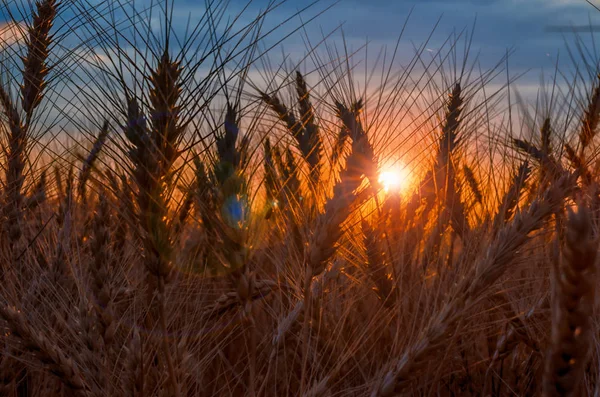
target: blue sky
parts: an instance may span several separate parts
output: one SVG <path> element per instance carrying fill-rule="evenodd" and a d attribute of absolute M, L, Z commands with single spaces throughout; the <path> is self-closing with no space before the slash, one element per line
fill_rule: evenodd
<path fill-rule="evenodd" d="M 471 28 L 476 20 L 471 54 L 479 53 L 482 67 L 491 67 L 510 49 L 515 50 L 509 61 L 511 73 L 518 74 L 531 69 L 523 81 L 538 81 L 542 69 L 552 73 L 559 52 L 563 70 L 571 65 L 565 46 L 565 40 L 573 44 L 574 34 L 567 32 L 550 32 L 547 28 L 591 25 L 597 25 L 597 36 L 600 31 L 600 13 L 584 0 L 341 0 L 309 24 L 305 32 L 298 32 L 283 43 L 286 53 L 298 59 L 307 51 L 302 35 L 306 33 L 313 42 L 318 41 L 322 31 L 330 32 L 337 26 L 342 25 L 345 38 L 352 48 L 358 48 L 368 40 L 370 52 L 373 56 L 382 45 L 392 49 L 406 18 L 412 10 L 407 30 L 401 41 L 400 56 L 408 60 L 412 58 L 414 46 L 426 40 L 436 23 L 441 18 L 431 41 L 427 47 L 432 51 L 437 50 L 451 33 Z M 169 4 L 174 4 L 174 22 L 183 30 L 189 18 L 192 24 L 200 19 L 204 11 L 205 0 L 169 0 Z M 267 26 L 273 26 L 315 0 L 289 0 L 268 15 Z M 244 13 L 242 21 L 250 21 L 259 9 L 266 7 L 270 0 L 253 0 L 248 12 Z M 323 0 L 301 15 L 303 21 L 307 20 L 337 0 Z M 299 26 L 301 18 L 295 17 L 265 43 L 281 38 L 282 33 Z M 247 4 L 247 0 L 230 0 L 226 12 L 233 16 Z M 161 4 L 164 0 L 135 0 L 138 5 Z M 592 48 L 590 32 L 581 32 L 581 36 L 588 42 L 588 47 Z M 338 30 L 329 41 L 341 43 L 341 34 Z M 103 0 L 85 0 L 90 3 L 105 4 Z M 600 8 L 600 0 L 589 0 L 597 3 Z M 158 11 L 155 16 L 160 18 Z"/>
<path fill-rule="evenodd" d="M 539 82 L 541 71 L 552 73 L 559 54 L 561 69 L 566 70 L 573 66 L 565 48 L 565 42 L 573 44 L 575 35 L 570 32 L 548 31 L 554 27 L 568 28 L 574 26 L 600 25 L 600 13 L 584 0 L 361 0 L 341 0 L 338 4 L 319 17 L 309 25 L 306 34 L 314 40 L 318 39 L 321 29 L 327 33 L 342 23 L 345 38 L 351 45 L 358 46 L 368 41 L 374 55 L 382 45 L 392 49 L 408 14 L 412 11 L 407 30 L 401 42 L 401 53 L 413 52 L 413 46 L 422 43 L 429 35 L 439 18 L 442 18 L 427 48 L 435 51 L 453 31 L 458 32 L 466 28 L 471 29 L 476 20 L 471 54 L 480 53 L 480 61 L 484 67 L 491 67 L 509 50 L 515 50 L 509 61 L 510 73 L 517 74 L 530 70 L 519 82 L 526 85 Z M 309 4 L 306 0 L 287 2 L 269 17 L 272 23 Z M 305 47 L 299 34 L 286 41 L 283 46 L 289 54 L 302 54 Z M 193 3 L 178 3 L 177 10 L 179 15 L 186 15 L 188 6 Z M 588 47 L 592 49 L 590 32 L 579 32 L 580 36 L 588 43 Z M 325 7 L 323 3 L 302 15 L 306 18 L 314 14 L 314 10 Z M 254 7 L 265 6 L 266 0 L 254 1 Z M 341 42 L 341 34 L 337 33 L 329 40 Z M 236 0 L 235 6 L 246 2 Z"/>
<path fill-rule="evenodd" d="M 400 42 L 399 51 L 400 62 L 406 63 L 413 57 L 414 49 L 427 39 L 439 19 L 440 21 L 427 47 L 432 55 L 452 33 L 471 29 L 476 20 L 471 55 L 479 54 L 479 60 L 483 69 L 490 68 L 498 62 L 509 49 L 513 51 L 509 61 L 509 73 L 514 76 L 529 71 L 516 82 L 521 92 L 527 99 L 535 99 L 542 71 L 551 78 L 560 53 L 560 69 L 569 74 L 574 68 L 565 48 L 565 42 L 573 45 L 576 36 L 566 30 L 562 33 L 548 30 L 553 27 L 561 27 L 595 25 L 597 33 L 580 32 L 588 48 L 593 49 L 591 38 L 600 34 L 600 12 L 584 0 L 339 0 L 339 2 L 307 24 L 305 30 L 297 32 L 273 50 L 271 58 L 275 67 L 282 51 L 289 56 L 292 63 L 301 60 L 306 52 L 305 35 L 314 43 L 318 42 L 323 32 L 327 33 L 342 25 L 344 37 L 351 49 L 357 49 L 368 41 L 370 57 L 375 57 L 380 47 L 387 46 L 389 52 L 393 49 L 407 17 L 411 13 L 407 29 Z M 168 4 L 174 4 L 173 21 L 178 34 L 184 31 L 189 18 L 192 26 L 199 21 L 205 10 L 205 0 L 169 0 Z M 275 42 L 285 34 L 325 9 L 337 0 L 322 0 L 299 17 L 295 17 L 265 41 L 265 45 Z M 313 0 L 289 0 L 267 16 L 267 27 L 276 26 L 279 22 L 311 4 Z M 258 10 L 267 6 L 269 0 L 254 0 L 238 25 L 252 21 Z M 225 13 L 234 16 L 247 4 L 247 0 L 230 0 Z M 144 6 L 164 4 L 163 0 L 135 0 L 136 5 Z M 342 31 L 337 31 L 327 40 L 331 43 L 342 44 Z M 160 31 L 160 10 L 152 15 L 151 25 Z M 85 0 L 93 4 L 106 4 L 104 0 Z M 129 0 L 120 0 L 124 4 L 130 4 Z M 597 2 L 600 7 L 600 0 L 590 0 Z"/>

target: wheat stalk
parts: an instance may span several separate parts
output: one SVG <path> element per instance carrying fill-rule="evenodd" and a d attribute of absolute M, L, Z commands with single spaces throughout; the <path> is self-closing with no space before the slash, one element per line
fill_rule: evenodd
<path fill-rule="evenodd" d="M 579 133 L 580 145 L 581 143 L 579 154 L 581 158 L 585 158 L 585 151 L 597 133 L 597 127 L 600 120 L 600 74 L 597 74 L 597 79 L 593 90 L 588 100 L 588 105 L 583 114 L 581 129 Z"/>
<path fill-rule="evenodd" d="M 590 210 L 585 206 L 580 204 L 576 213 L 569 207 L 563 250 L 563 259 L 554 275 L 557 290 L 553 306 L 551 347 L 546 357 L 546 367 L 543 386 L 545 396 L 570 396 L 579 395 L 579 388 L 590 352 L 593 328 L 590 321 L 594 306 L 596 278 L 595 278 L 598 247 L 598 239 L 593 235 Z"/>
<path fill-rule="evenodd" d="M 163 352 L 166 359 L 172 388 L 177 397 L 178 385 L 168 340 L 165 304 L 165 284 L 171 276 L 173 266 L 172 261 L 173 249 L 169 224 L 168 204 L 165 190 L 171 178 L 171 168 L 178 155 L 177 147 L 183 130 L 179 124 L 179 112 L 178 101 L 181 91 L 179 78 L 182 70 L 178 62 L 172 61 L 166 48 L 156 67 L 149 76 L 150 88 L 149 96 L 151 107 L 149 127 L 145 122 L 136 100 L 128 96 L 127 123 L 125 133 L 132 145 L 129 156 L 135 166 L 134 177 L 138 187 L 137 202 L 139 209 L 138 216 L 145 253 L 145 265 L 149 273 L 157 279 L 159 321 L 163 335 L 162 340 Z"/>
<path fill-rule="evenodd" d="M 25 180 L 24 170 L 26 157 L 30 148 L 30 126 L 33 113 L 41 102 L 47 83 L 47 77 L 49 70 L 46 64 L 52 39 L 50 34 L 58 8 L 58 3 L 54 0 L 44 0 L 36 3 L 36 8 L 33 12 L 33 22 L 27 26 L 26 54 L 23 58 L 23 80 L 21 86 L 21 108 L 24 113 L 24 120 L 20 114 L 17 106 L 6 86 L 0 86 L 0 104 L 8 121 L 8 145 L 6 149 L 7 165 L 5 169 L 5 199 L 3 212 L 6 219 L 7 234 L 12 247 L 19 240 L 23 233 L 22 217 L 23 197 L 22 191 Z"/>
<path fill-rule="evenodd" d="M 42 364 L 47 365 L 52 373 L 56 376 L 77 395 L 85 396 L 86 390 L 89 390 L 80 371 L 73 360 L 66 353 L 43 334 L 33 329 L 31 325 L 27 323 L 22 312 L 13 307 L 3 304 L 0 307 L 0 315 L 7 323 L 10 329 L 12 336 L 20 340 L 24 349 L 35 355 Z"/>
<path fill-rule="evenodd" d="M 105 143 L 108 136 L 109 130 L 109 124 L 107 119 L 103 124 L 98 135 L 95 139 L 92 148 L 83 163 L 82 168 L 79 175 L 78 188 L 78 193 L 81 198 L 85 200 L 86 184 L 91 174 L 92 169 Z"/>
<path fill-rule="evenodd" d="M 392 363 L 389 369 L 373 390 L 372 396 L 386 397 L 401 392 L 436 355 L 433 353 L 442 349 L 449 335 L 456 332 L 455 327 L 464 314 L 477 304 L 481 296 L 506 270 L 512 263 L 520 247 L 527 242 L 529 233 L 541 227 L 545 219 L 561 208 L 565 196 L 572 188 L 572 176 L 565 175 L 551 187 L 525 211 L 516 215 L 512 222 L 502 228 L 498 233 L 486 253 L 461 281 L 453 291 L 450 299 L 433 317 L 430 323 L 419 335 L 416 341 L 409 345 L 400 359 Z"/>

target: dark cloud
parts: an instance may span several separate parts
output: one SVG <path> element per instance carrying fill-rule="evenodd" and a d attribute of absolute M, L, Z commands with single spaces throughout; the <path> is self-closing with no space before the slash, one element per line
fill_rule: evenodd
<path fill-rule="evenodd" d="M 367 37 L 377 43 L 393 43 L 402 26 L 407 15 L 412 11 L 405 39 L 419 43 L 428 36 L 440 16 L 441 20 L 438 26 L 430 47 L 439 46 L 448 35 L 466 28 L 470 29 L 476 19 L 473 43 L 473 51 L 481 53 L 482 62 L 491 65 L 504 55 L 507 49 L 515 49 L 510 64 L 518 71 L 553 67 L 558 49 L 564 49 L 565 38 L 569 39 L 570 33 L 563 34 L 550 31 L 552 27 L 564 27 L 585 25 L 596 22 L 600 25 L 600 13 L 583 1 L 571 0 L 416 0 L 393 1 L 377 0 L 363 1 L 347 0 L 341 2 L 337 8 L 322 18 L 320 23 L 324 24 L 345 21 L 344 28 L 347 37 L 358 39 Z M 592 44 L 587 33 L 588 44 Z"/>
<path fill-rule="evenodd" d="M 553 28 L 585 25 L 589 23 L 600 25 L 600 13 L 583 0 L 380 0 L 343 0 L 311 23 L 306 31 L 313 43 L 319 42 L 322 32 L 329 32 L 342 23 L 345 40 L 358 47 L 368 39 L 372 46 L 394 45 L 406 18 L 412 12 L 401 46 L 405 57 L 412 58 L 412 49 L 427 38 L 441 16 L 440 22 L 428 46 L 429 50 L 436 51 L 448 36 L 466 29 L 470 30 L 476 20 L 473 42 L 472 53 L 478 53 L 482 67 L 491 67 L 510 49 L 515 50 L 509 61 L 511 70 L 515 73 L 532 70 L 525 78 L 532 82 L 538 80 L 542 69 L 551 71 L 554 67 L 559 49 L 564 64 L 568 67 L 570 61 L 564 49 L 565 39 L 572 42 L 573 35 Z M 313 0 L 297 0 L 287 2 L 270 15 L 266 27 L 276 26 L 280 21 L 309 4 Z M 290 54 L 297 52 L 299 59 L 307 50 L 300 34 L 296 34 L 284 43 Z M 187 10 L 194 10 L 197 18 L 202 11 L 197 0 L 177 0 L 177 15 L 185 15 Z M 267 6 L 267 0 L 255 0 L 246 14 L 250 16 Z M 315 6 L 302 17 L 304 21 L 328 4 L 326 0 Z M 230 8 L 235 13 L 246 4 L 246 0 L 232 0 Z M 301 24 L 299 17 L 289 23 L 288 31 Z M 590 34 L 582 33 L 587 45 L 591 45 Z M 273 42 L 279 32 L 266 41 Z M 332 40 L 341 40 L 339 34 Z"/>

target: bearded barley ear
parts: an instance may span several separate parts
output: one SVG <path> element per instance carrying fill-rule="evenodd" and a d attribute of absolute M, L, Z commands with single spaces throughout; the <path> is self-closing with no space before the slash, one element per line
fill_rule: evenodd
<path fill-rule="evenodd" d="M 89 269 L 92 277 L 92 289 L 94 297 L 94 305 L 96 317 L 98 324 L 98 331 L 103 340 L 104 347 L 109 349 L 112 343 L 116 332 L 117 322 L 115 318 L 113 305 L 116 298 L 115 276 L 114 259 L 112 259 L 111 240 L 111 232 L 112 216 L 110 211 L 108 197 L 104 194 L 100 194 L 98 204 L 93 219 L 93 225 L 91 247 L 91 251 L 93 255 L 93 260 Z"/>
<path fill-rule="evenodd" d="M 549 118 L 546 118 L 540 130 L 542 145 L 541 149 L 529 142 L 516 138 L 512 138 L 513 144 L 517 150 L 519 150 L 531 157 L 539 164 L 540 174 L 540 183 L 544 186 L 551 182 L 562 175 L 564 171 L 562 166 L 552 155 L 550 151 L 551 122 Z"/>
<path fill-rule="evenodd" d="M 21 236 L 20 224 L 21 222 L 22 190 L 25 179 L 24 173 L 26 152 L 28 148 L 28 136 L 27 131 L 22 124 L 21 118 L 17 109 L 9 93 L 0 85 L 0 102 L 5 116 L 8 121 L 8 147 L 5 148 L 7 161 L 6 172 L 5 170 L 4 215 L 8 225 L 12 225 L 11 230 L 8 234 L 11 241 L 16 242 Z"/>
<path fill-rule="evenodd" d="M 459 212 L 464 212 L 464 210 L 457 212 L 453 209 L 456 189 L 454 185 L 454 166 L 452 162 L 452 153 L 459 142 L 458 131 L 463 104 L 461 84 L 456 83 L 448 97 L 446 104 L 445 118 L 441 129 L 435 161 L 432 169 L 428 170 L 420 182 L 417 190 L 412 196 L 407 206 L 407 218 L 409 222 L 414 219 L 419 208 L 424 205 L 420 218 L 425 219 L 434 207 L 437 197 L 443 197 L 447 208 L 453 211 L 453 217 L 459 215 L 454 223 L 459 228 L 467 224 L 461 218 Z"/>
<path fill-rule="evenodd" d="M 276 113 L 280 120 L 284 122 L 287 128 L 295 139 L 299 142 L 301 138 L 302 130 L 302 126 L 296 119 L 292 112 L 285 106 L 275 94 L 271 95 L 260 91 L 260 96 L 263 102 L 268 105 L 270 109 Z"/>
<path fill-rule="evenodd" d="M 125 390 L 133 396 L 140 396 L 144 395 L 144 377 L 143 348 L 140 334 L 137 328 L 134 328 L 132 337 L 128 345 L 125 349 L 126 353 L 124 363 L 124 368 L 128 373 L 124 380 Z"/>
<path fill-rule="evenodd" d="M 73 202 L 73 181 L 74 177 L 73 170 L 73 165 L 70 165 L 65 179 L 65 187 L 64 194 L 59 197 L 59 206 L 57 216 L 57 220 L 58 224 L 62 226 L 67 216 L 69 216 Z"/>
<path fill-rule="evenodd" d="M 346 160 L 346 164 L 339 177 L 339 181 L 333 187 L 333 197 L 326 202 L 324 210 L 317 219 L 316 229 L 308 246 L 308 267 L 311 271 L 311 278 L 321 273 L 324 268 L 325 262 L 329 260 L 334 251 L 334 247 L 341 234 L 341 226 L 350 213 L 353 201 L 356 197 L 355 192 L 361 184 L 363 175 L 374 177 L 374 171 L 378 169 L 372 147 L 368 141 L 367 136 L 359 122 L 344 106 L 338 103 L 339 114 L 348 129 L 353 140 L 352 151 Z"/>
<path fill-rule="evenodd" d="M 337 164 L 343 156 L 344 149 L 346 142 L 349 137 L 349 131 L 344 125 L 339 131 L 339 132 L 334 143 L 332 154 L 332 164 Z M 362 99 L 357 100 L 350 107 L 350 112 L 356 115 L 360 115 L 363 109 L 363 104 Z"/>
<path fill-rule="evenodd" d="M 270 95 L 260 91 L 260 96 L 262 100 L 278 117 L 286 126 L 291 135 L 293 136 L 305 162 L 308 164 L 311 183 L 313 187 L 317 187 L 320 181 L 322 148 L 322 142 L 318 127 L 315 122 L 314 110 L 310 100 L 310 96 L 306 82 L 301 73 L 297 71 L 296 76 L 296 89 L 298 97 L 298 106 L 300 113 L 300 119 L 296 118 L 292 110 L 287 108 L 276 95 Z"/>
<path fill-rule="evenodd" d="M 332 151 L 331 164 L 337 164 L 342 157 L 343 159 L 343 153 L 346 141 L 349 136 L 348 130 L 344 127 L 341 127 L 334 143 Z"/>
<path fill-rule="evenodd" d="M 173 235 L 175 238 L 179 238 L 182 232 L 187 221 L 190 217 L 194 200 L 194 193 L 193 189 L 185 189 L 184 196 L 182 202 L 177 211 L 176 217 L 174 218 L 170 227 L 173 231 Z"/>
<path fill-rule="evenodd" d="M 353 138 L 352 151 L 346 160 L 345 166 L 341 172 L 338 181 L 333 188 L 333 197 L 327 200 L 323 211 L 317 216 L 315 228 L 307 245 L 306 258 L 306 266 L 304 278 L 304 307 L 307 311 L 311 306 L 311 287 L 313 278 L 320 275 L 325 269 L 329 261 L 335 252 L 335 247 L 342 234 L 342 225 L 350 215 L 356 196 L 356 191 L 362 182 L 363 175 L 369 175 L 373 176 L 372 171 L 378 169 L 372 147 L 368 141 L 367 136 L 355 116 L 342 105 L 338 103 L 339 115 L 350 132 L 350 136 Z M 305 348 L 301 381 L 302 388 L 305 383 L 309 333 L 308 324 L 309 313 L 306 313 L 303 325 L 303 339 Z"/>
<path fill-rule="evenodd" d="M 221 162 L 231 164 L 232 169 L 239 169 L 241 162 L 241 155 L 236 146 L 239 134 L 239 130 L 236 109 L 231 104 L 227 104 L 227 109 L 224 122 L 223 135 L 217 136 L 216 143 L 220 163 Z"/>
<path fill-rule="evenodd" d="M 55 193 L 56 199 L 60 201 L 64 195 L 64 189 L 62 173 L 60 168 L 58 164 L 57 164 L 53 167 L 53 171 L 54 177 L 53 184 L 56 188 L 55 189 Z"/>
<path fill-rule="evenodd" d="M 36 7 L 33 13 L 33 21 L 26 27 L 26 54 L 22 57 L 23 63 L 23 81 L 21 85 L 21 108 L 24 113 L 25 118 L 22 120 L 15 102 L 11 99 L 10 94 L 5 87 L 0 87 L 0 102 L 9 125 L 8 132 L 7 165 L 5 173 L 5 192 L 4 215 L 7 220 L 8 229 L 7 234 L 12 246 L 19 240 L 22 235 L 23 186 L 25 181 L 24 171 L 25 167 L 25 158 L 30 148 L 30 135 L 29 126 L 34 110 L 42 100 L 46 84 L 47 75 L 49 71 L 46 64 L 49 53 L 49 47 L 51 43 L 50 31 L 57 13 L 58 4 L 53 0 L 45 0 L 36 3 Z"/>
<path fill-rule="evenodd" d="M 434 167 L 435 173 L 435 181 L 438 191 L 438 195 L 442 195 L 446 209 L 449 213 L 452 228 L 463 240 L 470 231 L 469 224 L 464 203 L 462 201 L 460 192 L 457 187 L 456 174 L 454 163 L 453 153 L 459 142 L 458 132 L 463 104 L 463 98 L 462 89 L 460 83 L 456 83 L 453 88 L 449 96 L 446 107 L 446 112 L 439 143 L 438 156 Z"/>

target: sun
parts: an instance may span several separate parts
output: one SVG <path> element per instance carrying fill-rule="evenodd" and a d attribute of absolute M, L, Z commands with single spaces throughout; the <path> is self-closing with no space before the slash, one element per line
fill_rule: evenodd
<path fill-rule="evenodd" d="M 388 168 L 380 172 L 378 180 L 381 184 L 386 192 L 399 192 L 405 189 L 408 185 L 409 177 L 407 170 L 403 167 L 397 166 L 393 166 L 395 167 Z"/>

